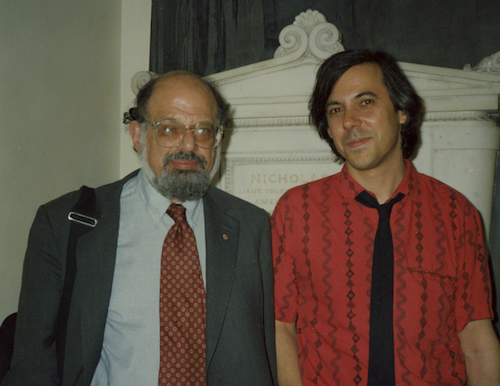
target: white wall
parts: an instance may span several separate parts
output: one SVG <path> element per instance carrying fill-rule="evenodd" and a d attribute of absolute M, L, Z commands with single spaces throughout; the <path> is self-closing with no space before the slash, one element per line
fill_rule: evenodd
<path fill-rule="evenodd" d="M 135 96 L 132 91 L 131 85 L 131 81 L 134 75 L 140 71 L 147 71 L 149 68 L 149 59 L 151 20 L 151 0 L 122 0 L 122 28 L 121 77 L 121 104 L 122 112 L 127 111 L 133 104 Z M 124 125 L 120 138 L 120 178 L 134 170 L 139 166 L 137 154 L 133 151 L 131 139 Z"/>
<path fill-rule="evenodd" d="M 121 120 L 124 105 L 129 104 L 133 97 L 122 84 L 130 83 L 131 72 L 147 69 L 149 57 L 149 28 L 150 0 L 122 0 L 109 0 L 47 0 L 43 1 L 21 0 L 0 0 L 0 132 L 2 136 L 0 143 L 0 272 L 0 321 L 16 310 L 21 278 L 22 265 L 28 232 L 38 206 L 84 184 L 96 186 L 115 180 L 120 176 L 120 141 L 125 137 Z"/>

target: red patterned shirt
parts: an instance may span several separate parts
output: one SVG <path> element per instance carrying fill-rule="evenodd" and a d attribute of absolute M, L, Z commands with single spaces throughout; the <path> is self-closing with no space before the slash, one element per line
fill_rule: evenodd
<path fill-rule="evenodd" d="M 354 197 L 364 189 L 349 176 L 345 167 L 340 173 L 290 190 L 280 200 L 273 215 L 273 249 L 275 268 L 275 315 L 277 320 L 290 323 L 296 321 L 299 350 L 299 364 L 303 385 L 366 385 L 368 369 L 369 316 L 372 260 L 374 241 L 378 223 L 378 212 L 357 202 Z M 393 207 L 390 220 L 394 247 L 394 340 L 396 385 L 465 385 L 466 377 L 464 359 L 457 333 L 461 331 L 469 321 L 492 318 L 492 293 L 487 259 L 479 213 L 465 197 L 450 187 L 432 178 L 416 172 L 407 160 L 407 173 L 393 197 L 400 192 L 406 196 Z"/>

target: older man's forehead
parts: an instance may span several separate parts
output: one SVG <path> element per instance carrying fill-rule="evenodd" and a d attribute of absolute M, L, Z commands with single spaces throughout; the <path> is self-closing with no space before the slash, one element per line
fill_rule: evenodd
<path fill-rule="evenodd" d="M 191 74 L 183 72 L 168 73 L 162 76 L 155 86 L 151 99 L 160 94 L 157 91 L 177 92 L 196 93 L 201 95 L 206 98 L 216 105 L 216 99 L 212 91 L 203 80 Z"/>
<path fill-rule="evenodd" d="M 198 119 L 214 121 L 217 119 L 217 113 L 218 109 L 216 99 L 212 91 L 203 81 L 196 77 L 188 74 L 179 73 L 172 76 L 164 77 L 156 86 L 147 105 L 148 119 L 156 121 L 167 118 L 185 117 L 189 116 Z"/>

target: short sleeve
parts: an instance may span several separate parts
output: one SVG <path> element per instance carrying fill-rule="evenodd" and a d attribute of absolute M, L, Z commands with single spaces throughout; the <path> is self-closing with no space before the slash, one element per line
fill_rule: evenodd
<path fill-rule="evenodd" d="M 458 332 L 462 331 L 469 322 L 474 320 L 487 319 L 493 318 L 492 299 L 492 289 L 488 258 L 484 240 L 484 236 L 479 215 L 473 205 L 467 202 L 464 209 L 463 226 L 460 237 L 458 239 L 457 247 L 464 250 L 459 254 L 460 258 L 457 274 L 455 315 L 457 323 L 456 328 Z"/>

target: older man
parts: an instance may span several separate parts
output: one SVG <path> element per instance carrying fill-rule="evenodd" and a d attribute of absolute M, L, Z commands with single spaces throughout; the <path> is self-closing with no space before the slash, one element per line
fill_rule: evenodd
<path fill-rule="evenodd" d="M 68 214 L 79 197 L 75 191 L 43 206 L 38 212 L 31 232 L 25 262 L 12 367 L 3 385 L 142 385 L 276 385 L 272 280 L 268 216 L 264 211 L 210 186 L 210 175 L 215 171 L 227 118 L 228 107 L 212 85 L 191 73 L 172 72 L 151 81 L 138 94 L 135 107 L 124 115 L 134 145 L 142 161 L 142 168 L 122 180 L 95 190 L 97 226 L 78 239 L 76 250 L 76 269 L 68 314 L 61 327 L 60 306 L 65 280 L 69 227 Z M 61 328 L 65 329 L 65 344 L 56 339 Z"/>
<path fill-rule="evenodd" d="M 326 60 L 319 69 L 315 88 L 310 102 L 311 120 L 337 156 L 346 162 L 341 173 L 292 189 L 282 197 L 273 216 L 273 250 L 276 264 L 275 283 L 278 368 L 280 386 L 297 385 L 387 386 L 394 385 L 463 385 L 498 386 L 500 382 L 500 346 L 492 326 L 492 292 L 479 213 L 464 196 L 445 184 L 417 172 L 409 160 L 417 143 L 422 111 L 422 102 L 393 58 L 386 54 L 361 50 L 339 53 Z"/>

